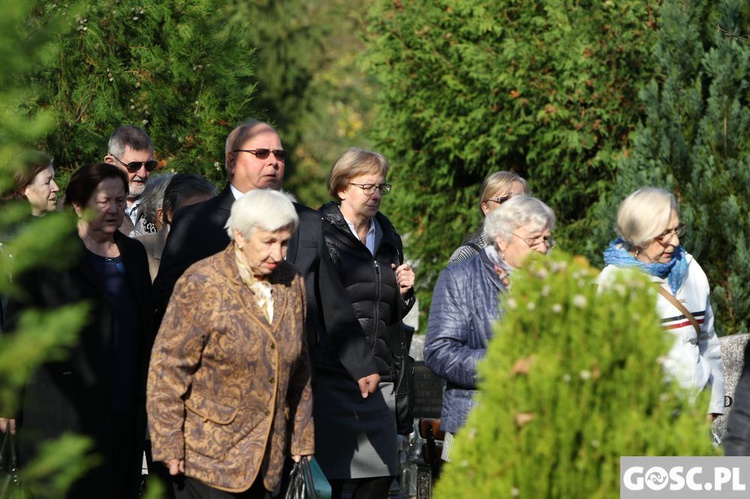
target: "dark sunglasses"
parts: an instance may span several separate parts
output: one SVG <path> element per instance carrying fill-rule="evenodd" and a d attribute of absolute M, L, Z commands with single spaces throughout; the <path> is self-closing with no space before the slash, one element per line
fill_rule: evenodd
<path fill-rule="evenodd" d="M 259 148 L 253 150 L 239 149 L 231 151 L 234 153 L 242 152 L 246 152 L 255 155 L 258 159 L 263 160 L 267 159 L 272 152 L 278 161 L 285 161 L 286 157 L 286 151 L 280 149 L 278 150 L 272 150 L 264 148 Z"/>
<path fill-rule="evenodd" d="M 146 171 L 150 172 L 156 169 L 158 165 L 158 161 L 154 160 L 149 160 L 141 162 L 137 161 L 126 163 L 121 160 L 111 153 L 109 154 L 119 162 L 123 164 L 130 173 L 134 173 L 138 172 L 141 168 L 145 166 Z"/>
<path fill-rule="evenodd" d="M 489 198 L 488 197 L 487 202 L 492 202 L 497 204 L 500 205 L 512 198 L 512 194 L 508 194 L 497 198 Z"/>

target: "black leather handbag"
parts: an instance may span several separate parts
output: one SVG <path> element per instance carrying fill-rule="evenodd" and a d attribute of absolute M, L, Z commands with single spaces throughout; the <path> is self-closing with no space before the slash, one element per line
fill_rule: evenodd
<path fill-rule="evenodd" d="M 407 349 L 403 323 L 399 322 L 388 327 L 388 342 L 394 361 L 395 374 L 394 385 L 397 433 L 401 435 L 408 435 L 413 432 L 414 426 L 413 408 L 414 404 L 414 358 L 410 356 Z"/>

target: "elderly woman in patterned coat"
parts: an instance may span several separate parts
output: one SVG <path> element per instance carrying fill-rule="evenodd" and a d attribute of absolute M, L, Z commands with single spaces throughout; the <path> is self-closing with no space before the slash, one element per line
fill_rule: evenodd
<path fill-rule="evenodd" d="M 193 264 L 178 281 L 154 346 L 149 374 L 147 404 L 154 460 L 165 462 L 171 475 L 185 477 L 173 483 L 176 498 L 266 498 L 280 483 L 285 455 L 289 452 L 295 461 L 314 453 L 310 364 L 304 329 L 306 305 L 304 283 L 296 269 L 284 259 L 289 239 L 299 223 L 293 204 L 280 192 L 268 190 L 253 190 L 234 203 L 227 226 L 232 241 L 225 251 Z"/>

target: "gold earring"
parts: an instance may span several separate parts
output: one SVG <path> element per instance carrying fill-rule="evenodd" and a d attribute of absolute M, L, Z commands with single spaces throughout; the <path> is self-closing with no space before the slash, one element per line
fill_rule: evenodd
<path fill-rule="evenodd" d="M 637 247 L 634 253 L 634 258 L 638 259 L 639 251 L 640 251 Z"/>

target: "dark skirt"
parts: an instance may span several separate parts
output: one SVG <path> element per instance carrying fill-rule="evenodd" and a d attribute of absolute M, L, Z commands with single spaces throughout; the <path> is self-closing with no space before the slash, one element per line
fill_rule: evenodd
<path fill-rule="evenodd" d="M 262 476 L 260 473 L 251 487 L 247 491 L 239 493 L 226 492 L 210 486 L 198 480 L 182 475 L 178 477 L 173 477 L 173 489 L 175 499 L 271 499 L 271 493 L 264 488 Z"/>
<path fill-rule="evenodd" d="M 380 383 L 379 390 L 365 398 L 361 396 L 357 383 L 345 376 L 320 371 L 316 373 L 314 389 L 315 456 L 328 479 L 349 479 L 396 476 L 398 468 L 397 440 L 393 383 Z"/>

